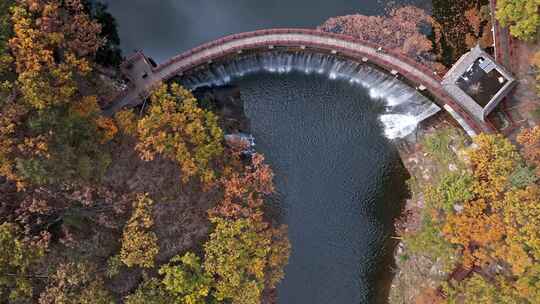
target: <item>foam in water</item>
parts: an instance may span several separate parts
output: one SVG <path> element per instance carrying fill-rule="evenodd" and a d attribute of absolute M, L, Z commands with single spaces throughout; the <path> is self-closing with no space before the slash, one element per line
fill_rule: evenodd
<path fill-rule="evenodd" d="M 215 65 L 202 72 L 191 75 L 182 80 L 184 86 L 193 89 L 204 86 L 217 86 L 227 84 L 234 80 L 253 73 L 264 71 L 275 73 L 286 73 L 297 71 L 309 74 L 314 73 L 326 75 L 332 80 L 339 79 L 346 79 L 353 85 L 359 85 L 368 90 L 371 98 L 384 102 L 386 110 L 379 118 L 384 127 L 385 136 L 391 139 L 402 138 L 412 133 L 420 122 L 438 112 L 440 108 L 408 85 L 390 75 L 380 71 L 368 65 L 347 60 L 328 55 L 302 52 L 267 52 L 267 53 L 247 55 L 225 63 Z"/>

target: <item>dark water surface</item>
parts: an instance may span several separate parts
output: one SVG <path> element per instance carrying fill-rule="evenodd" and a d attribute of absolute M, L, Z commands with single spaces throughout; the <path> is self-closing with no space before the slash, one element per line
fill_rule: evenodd
<path fill-rule="evenodd" d="M 242 0 L 105 0 L 119 24 L 119 31 L 123 50 L 128 54 L 135 49 L 143 49 L 145 53 L 159 62 L 164 61 L 170 57 L 201 44 L 226 35 L 253 30 L 280 27 L 293 27 L 314 28 L 330 17 L 358 13 L 370 15 L 378 15 L 384 13 L 385 6 L 390 2 L 405 4 L 414 4 L 426 9 L 430 9 L 431 0 L 400 0 L 394 1 L 374 0 Z"/>
<path fill-rule="evenodd" d="M 381 110 L 381 103 L 370 99 L 366 90 L 356 86 L 351 86 L 348 81 L 332 81 L 321 75 L 308 75 L 293 73 L 285 75 L 262 73 L 245 78 L 240 83 L 248 117 L 257 143 L 257 149 L 265 154 L 276 175 L 275 180 L 281 198 L 280 209 L 283 222 L 289 225 L 289 235 L 292 245 L 290 263 L 286 269 L 286 276 L 278 288 L 278 303 L 337 303 L 380 303 L 385 290 L 383 283 L 390 271 L 390 265 L 387 259 L 391 251 L 388 244 L 393 217 L 399 214 L 400 204 L 405 196 L 404 173 L 393 145 L 381 135 L 383 131 L 377 118 Z"/>

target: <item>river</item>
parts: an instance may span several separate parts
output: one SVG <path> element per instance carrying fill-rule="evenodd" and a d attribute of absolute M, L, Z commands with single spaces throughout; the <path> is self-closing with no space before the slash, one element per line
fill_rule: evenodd
<path fill-rule="evenodd" d="M 288 225 L 292 251 L 285 278 L 278 287 L 278 304 L 331 304 L 384 303 L 391 274 L 391 244 L 392 224 L 406 196 L 406 175 L 396 150 L 381 119 L 387 110 L 387 101 L 383 95 L 374 96 L 378 83 L 383 84 L 382 80 L 367 87 L 355 84 L 346 78 L 331 79 L 328 75 L 293 70 L 286 73 L 277 73 L 264 70 L 230 80 L 240 87 L 253 134 L 256 139 L 256 149 L 265 155 L 276 174 L 275 181 L 280 198 L 278 208 L 281 221 Z M 385 5 L 378 0 L 341 0 L 325 1 L 293 0 L 260 1 L 236 0 L 177 1 L 116 0 L 110 1 L 110 10 L 118 20 L 123 49 L 128 52 L 139 48 L 159 62 L 199 44 L 228 34 L 264 28 L 281 27 L 315 27 L 330 17 L 358 12 L 366 14 L 382 14 Z M 409 1 L 426 7 L 426 0 Z"/>

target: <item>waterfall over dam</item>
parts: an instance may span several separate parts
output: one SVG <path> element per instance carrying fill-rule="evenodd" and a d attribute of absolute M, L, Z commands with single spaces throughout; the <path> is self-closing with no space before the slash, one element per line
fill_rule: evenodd
<path fill-rule="evenodd" d="M 385 108 L 384 113 L 380 115 L 379 119 L 383 126 L 386 137 L 390 139 L 402 138 L 412 133 L 420 122 L 438 112 L 440 108 L 427 98 L 401 80 L 370 65 L 339 58 L 334 55 L 304 52 L 285 52 L 275 51 L 241 56 L 226 62 L 213 64 L 208 68 L 194 72 L 181 80 L 182 84 L 188 88 L 193 89 L 205 86 L 216 86 L 228 84 L 248 75 L 263 71 L 273 73 L 287 73 L 295 71 L 307 74 L 315 73 L 325 75 L 331 80 L 338 79 L 348 80 L 353 85 L 358 85 L 368 90 L 370 97 L 381 102 Z"/>

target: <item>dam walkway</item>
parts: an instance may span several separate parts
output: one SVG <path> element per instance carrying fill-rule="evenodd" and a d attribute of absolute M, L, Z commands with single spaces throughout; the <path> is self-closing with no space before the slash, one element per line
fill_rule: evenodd
<path fill-rule="evenodd" d="M 202 45 L 175 56 L 157 66 L 152 64 L 142 52 L 138 52 L 125 60 L 121 67 L 122 72 L 130 81 L 130 86 L 115 101 L 106 112 L 111 114 L 124 107 L 131 107 L 140 104 L 155 85 L 177 76 L 183 76 L 195 70 L 212 64 L 217 61 L 228 59 L 233 59 L 245 52 L 255 51 L 300 50 L 331 54 L 355 61 L 373 64 L 387 71 L 392 74 L 403 78 L 410 84 L 420 91 L 427 91 L 432 99 L 449 113 L 471 136 L 483 132 L 493 132 L 492 127 L 484 122 L 477 120 L 461 106 L 458 100 L 454 100 L 443 88 L 441 84 L 442 78 L 428 67 L 399 53 L 384 50 L 381 46 L 354 38 L 349 36 L 307 29 L 270 29 L 230 35 Z"/>

